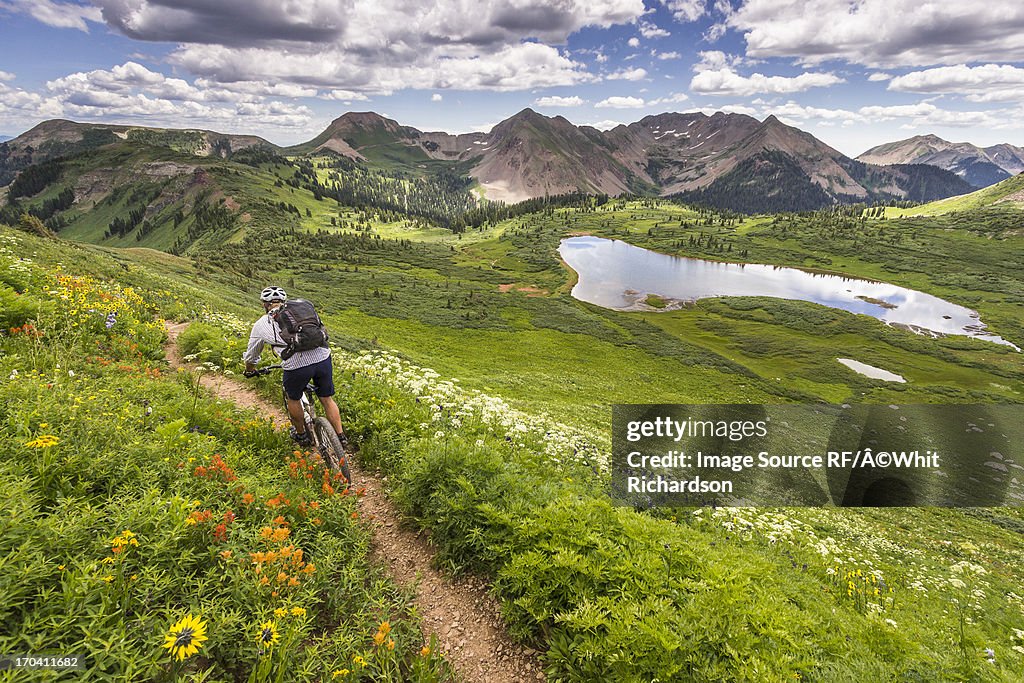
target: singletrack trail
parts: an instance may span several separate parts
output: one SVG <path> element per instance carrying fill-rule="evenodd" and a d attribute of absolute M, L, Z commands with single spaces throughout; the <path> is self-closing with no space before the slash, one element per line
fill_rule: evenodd
<path fill-rule="evenodd" d="M 403 517 L 385 496 L 381 477 L 363 468 L 351 457 L 349 463 L 355 483 L 366 488 L 366 495 L 360 498 L 361 516 L 373 533 L 373 559 L 385 568 L 392 579 L 400 585 L 415 588 L 414 603 L 422 621 L 421 628 L 429 643 L 430 635 L 435 635 L 441 650 L 462 680 L 476 683 L 514 683 L 545 680 L 536 651 L 515 642 L 509 637 L 501 620 L 499 604 L 487 591 L 486 582 L 474 577 L 452 578 L 433 567 L 434 552 L 423 533 L 403 523 Z M 213 373 L 203 373 L 200 384 L 219 398 L 231 400 L 241 407 L 254 409 L 273 420 L 275 427 L 283 428 L 290 424 L 282 406 L 270 402 L 240 380 Z M 176 342 L 177 336 L 189 324 L 167 322 L 166 329 L 169 339 L 165 348 L 167 360 L 172 368 L 187 368 Z"/>

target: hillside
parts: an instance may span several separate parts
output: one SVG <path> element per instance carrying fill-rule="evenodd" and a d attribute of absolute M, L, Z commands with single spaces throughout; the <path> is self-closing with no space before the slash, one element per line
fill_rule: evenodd
<path fill-rule="evenodd" d="M 445 667 L 405 598 L 369 567 L 365 502 L 321 487 L 322 471 L 290 452 L 283 433 L 198 391 L 195 376 L 166 377 L 158 315 L 190 323 L 180 342 L 210 373 L 237 372 L 248 323 L 259 311 L 254 294 L 269 280 L 316 300 L 332 333 L 339 403 L 363 465 L 378 469 L 410 526 L 429 535 L 441 565 L 474 574 L 500 600 L 503 623 L 542 658 L 545 674 L 554 680 L 762 680 L 764 670 L 787 680 L 897 680 L 910 670 L 924 679 L 1015 681 L 1024 659 L 1006 644 L 996 666 L 960 650 L 1016 642 L 1022 545 L 1020 509 L 821 509 L 687 508 L 647 511 L 612 505 L 606 489 L 608 403 L 1017 402 L 1023 393 L 1017 353 L 984 341 L 915 335 L 868 318 L 805 303 L 753 297 L 706 300 L 676 311 L 624 313 L 581 304 L 563 293 L 572 282 L 555 249 L 567 234 L 586 232 L 702 258 L 745 253 L 755 262 L 808 265 L 892 281 L 954 299 L 968 294 L 984 320 L 1014 340 L 1020 338 L 1021 240 L 1012 234 L 982 234 L 933 222 L 865 222 L 840 210 L 746 220 L 645 198 L 538 211 L 466 236 L 440 239 L 375 223 L 368 229 L 250 235 L 187 259 L 141 250 L 75 245 L 0 228 L 1 384 L 11 400 L 0 411 L 5 453 L 8 592 L 22 597 L 5 612 L 2 644 L 13 648 L 47 629 L 53 643 L 80 647 L 107 677 L 156 679 L 170 668 L 161 637 L 189 608 L 209 623 L 210 639 L 182 672 L 241 679 L 261 661 L 254 644 L 261 625 L 273 620 L 283 639 L 274 656 L 317 680 L 356 662 L 361 680 L 403 680 L 444 681 Z M 283 547 L 275 528 L 316 567 L 280 595 L 261 585 L 251 562 Z M 836 356 L 862 358 L 907 376 L 905 386 L 867 379 L 836 363 Z M 110 547 L 127 529 L 140 541 L 121 558 Z M 394 651 L 373 644 L 384 620 L 394 632 Z M 280 385 L 264 378 L 263 395 L 276 397 Z"/>
<path fill-rule="evenodd" d="M 258 147 L 277 150 L 276 146 L 257 136 L 224 134 L 206 130 L 168 129 L 98 124 L 86 124 L 63 120 L 50 120 L 39 124 L 23 134 L 0 144 L 0 186 L 8 184 L 17 172 L 27 167 L 56 157 L 72 155 L 122 141 L 167 148 L 179 153 L 203 157 L 214 156 L 224 158 L 242 150 Z"/>
<path fill-rule="evenodd" d="M 1024 172 L 990 186 L 970 193 L 937 200 L 924 205 L 894 211 L 908 216 L 931 216 L 982 209 L 1024 209 Z M 889 213 L 895 212 L 890 208 Z"/>
<path fill-rule="evenodd" d="M 904 164 L 927 164 L 953 172 L 976 188 L 988 187 L 1024 170 L 1024 148 L 1003 144 L 983 148 L 969 143 L 953 143 L 933 135 L 924 135 L 873 147 L 856 158 L 862 162 L 881 165 Z"/>

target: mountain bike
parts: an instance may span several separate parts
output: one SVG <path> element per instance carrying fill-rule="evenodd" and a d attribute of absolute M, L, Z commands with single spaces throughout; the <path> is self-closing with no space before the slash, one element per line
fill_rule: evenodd
<path fill-rule="evenodd" d="M 317 399 L 314 386 L 311 381 L 306 386 L 300 399 L 302 406 L 307 433 L 311 436 L 314 447 L 332 472 L 340 472 L 345 479 L 347 484 L 351 485 L 352 480 L 348 463 L 348 457 L 334 429 L 326 417 L 316 415 L 316 409 Z M 267 375 L 274 371 L 282 368 L 281 364 L 264 367 L 256 370 L 256 375 Z M 287 412 L 287 395 L 282 387 L 282 394 Z"/>

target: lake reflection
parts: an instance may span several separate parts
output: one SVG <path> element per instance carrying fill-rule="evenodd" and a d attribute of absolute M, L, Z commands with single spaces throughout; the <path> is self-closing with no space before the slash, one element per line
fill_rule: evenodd
<path fill-rule="evenodd" d="M 720 296 L 760 296 L 807 301 L 878 318 L 888 323 L 906 326 L 918 332 L 970 336 L 1016 347 L 998 336 L 988 333 L 974 311 L 925 293 L 879 282 L 809 272 L 794 268 L 754 264 L 733 264 L 661 254 L 620 241 L 590 236 L 564 238 L 559 247 L 559 254 L 580 277 L 571 294 L 575 298 L 607 308 L 622 310 L 643 310 L 645 297 L 652 293 L 671 300 L 687 301 Z"/>

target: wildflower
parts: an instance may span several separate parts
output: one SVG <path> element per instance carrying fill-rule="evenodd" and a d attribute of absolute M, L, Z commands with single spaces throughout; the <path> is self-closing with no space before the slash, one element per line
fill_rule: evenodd
<path fill-rule="evenodd" d="M 62 564 L 61 564 L 57 566 L 60 571 L 65 571 L 66 569 L 66 565 Z"/>
<path fill-rule="evenodd" d="M 252 494 L 248 493 L 247 493 L 242 496 L 243 503 L 247 505 L 253 503 L 255 498 Z"/>
<path fill-rule="evenodd" d="M 271 646 L 279 642 L 280 638 L 276 625 L 273 621 L 267 621 L 260 625 L 260 631 L 257 637 L 256 642 L 262 645 Z"/>
<path fill-rule="evenodd" d="M 47 435 L 40 435 L 36 438 L 25 443 L 25 446 L 31 448 L 46 448 L 54 446 L 58 444 L 60 440 L 59 438 L 53 435 Z"/>
<path fill-rule="evenodd" d="M 107 583 L 111 583 L 114 579 L 113 575 L 108 575 L 103 577 L 103 581 Z"/>
<path fill-rule="evenodd" d="M 994 649 L 990 648 L 985 648 L 983 651 L 987 659 L 988 663 L 993 664 L 996 662 Z"/>
<path fill-rule="evenodd" d="M 373 638 L 375 646 L 380 646 L 383 642 L 386 637 L 387 636 L 383 633 L 379 631 L 375 633 L 374 638 Z"/>
<path fill-rule="evenodd" d="M 347 669 L 337 669 L 332 674 L 332 679 L 339 677 L 347 676 L 351 672 Z"/>
<path fill-rule="evenodd" d="M 431 651 L 429 647 L 427 646 L 423 646 L 420 651 L 420 655 L 424 657 L 428 657 L 429 656 Z"/>
<path fill-rule="evenodd" d="M 274 610 L 274 616 L 278 618 L 282 618 L 288 615 L 288 610 L 284 608 L 278 608 Z"/>
<path fill-rule="evenodd" d="M 388 639 L 386 646 L 389 651 L 393 651 L 395 647 L 395 643 L 393 639 Z"/>
<path fill-rule="evenodd" d="M 202 643 L 207 640 L 205 622 L 189 614 L 171 628 L 165 636 L 164 648 L 169 650 L 172 655 L 180 661 L 187 657 L 197 653 Z"/>
<path fill-rule="evenodd" d="M 366 666 L 366 660 L 362 657 L 358 655 L 354 657 L 353 658 L 353 663 L 359 666 Z"/>
<path fill-rule="evenodd" d="M 303 617 L 307 614 L 305 608 L 299 607 L 293 607 L 290 611 L 292 616 Z"/>
<path fill-rule="evenodd" d="M 387 621 L 383 621 L 380 625 L 378 630 L 385 635 L 389 634 L 391 630 L 390 623 Z"/>

